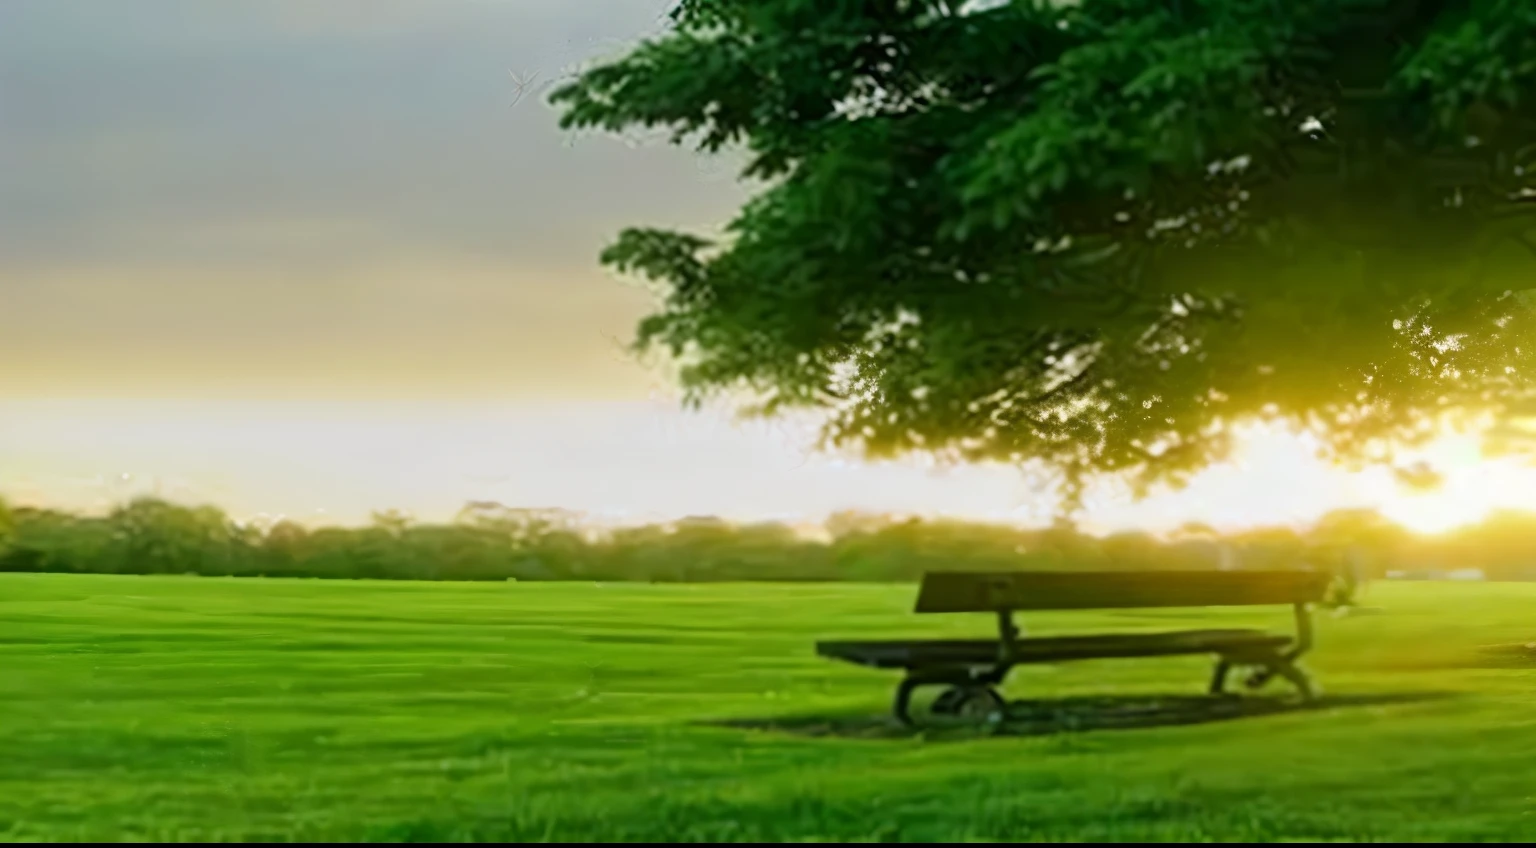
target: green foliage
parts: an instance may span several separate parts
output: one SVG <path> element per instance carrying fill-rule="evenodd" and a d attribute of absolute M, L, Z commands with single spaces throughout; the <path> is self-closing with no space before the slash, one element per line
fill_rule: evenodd
<path fill-rule="evenodd" d="M 1337 459 L 1378 461 L 1449 414 L 1496 413 L 1530 392 L 1531 318 L 1508 294 L 1529 271 L 1536 157 L 1536 5 L 1520 0 L 1013 0 L 681 0 L 669 31 L 553 93 L 567 128 L 663 127 L 708 153 L 738 147 L 749 156 L 743 175 L 767 186 L 732 222 L 723 241 L 645 228 L 625 230 L 603 256 L 605 264 L 664 283 L 665 303 L 640 325 L 638 345 L 677 356 L 690 399 L 750 389 L 764 414 L 795 406 L 828 409 L 827 440 L 883 455 L 923 449 L 971 458 L 1039 459 L 1065 473 L 1069 496 L 1090 472 L 1121 472 L 1137 482 L 1178 481 L 1226 451 L 1233 421 L 1280 416 L 1322 435 Z"/>
<path fill-rule="evenodd" d="M 12 542 L 15 530 L 15 520 L 10 508 L 4 499 L 0 499 L 0 556 L 4 556 Z"/>
<path fill-rule="evenodd" d="M 736 524 L 712 518 L 602 530 L 582 526 L 576 516 L 556 510 L 511 509 L 492 504 L 471 504 L 450 524 L 420 524 L 398 513 L 382 513 L 366 526 L 309 528 L 284 520 L 265 528 L 236 523 L 211 506 L 189 507 L 143 497 L 98 518 L 24 507 L 12 509 L 10 543 L 0 546 L 0 571 L 461 581 L 765 582 L 884 582 L 917 580 L 924 572 L 951 569 L 1195 569 L 1233 567 L 1260 569 L 1318 568 L 1361 578 L 1380 577 L 1387 569 L 1430 572 L 1482 566 L 1492 578 L 1536 579 L 1536 514 L 1497 513 L 1485 523 L 1434 539 L 1416 539 L 1372 512 L 1353 510 L 1331 513 L 1305 534 L 1282 527 L 1225 535 L 1194 526 L 1166 541 L 1136 531 L 1095 538 L 1064 523 L 1042 529 L 846 512 L 828 518 L 820 538 L 808 538 L 782 523 Z"/>

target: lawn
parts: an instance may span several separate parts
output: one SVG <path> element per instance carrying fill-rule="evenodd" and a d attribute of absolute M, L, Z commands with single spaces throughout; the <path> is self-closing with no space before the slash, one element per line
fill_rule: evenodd
<path fill-rule="evenodd" d="M 1536 585 L 1378 584 L 1367 597 L 1381 615 L 1320 619 L 1318 648 L 1308 662 L 1327 692 L 1323 706 L 1213 721 L 1113 729 L 1038 728 L 994 737 L 909 735 L 885 726 L 893 675 L 818 660 L 810 647 L 816 638 L 988 632 L 985 616 L 911 616 L 912 586 L 466 584 L 0 574 L 0 833 L 10 840 L 1005 841 L 1056 840 L 1511 840 L 1536 837 L 1536 673 L 1475 666 L 1477 645 L 1536 637 Z M 1008 694 L 1025 700 L 1200 693 L 1210 663 L 1189 658 L 1031 668 L 1015 673 Z M 1287 626 L 1285 610 L 1058 614 L 1026 617 L 1031 632 L 1161 629 L 1216 622 Z"/>

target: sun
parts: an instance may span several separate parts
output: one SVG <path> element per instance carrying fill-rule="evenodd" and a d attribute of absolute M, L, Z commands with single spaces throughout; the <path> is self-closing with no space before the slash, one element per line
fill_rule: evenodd
<path fill-rule="evenodd" d="M 1237 435 L 1238 447 L 1232 459 L 1197 474 L 1184 489 L 1159 493 L 1142 502 L 1103 503 L 1099 511 L 1105 531 L 1139 528 L 1170 531 L 1193 519 L 1227 532 L 1262 526 L 1303 526 L 1336 509 L 1372 509 L 1413 533 L 1431 536 L 1483 521 L 1492 511 L 1507 509 L 1536 511 L 1536 467 L 1527 456 L 1488 454 L 1478 433 L 1448 432 L 1421 448 L 1401 454 L 1393 467 L 1374 467 L 1351 472 L 1318 458 L 1321 442 L 1276 424 L 1247 426 Z"/>
<path fill-rule="evenodd" d="M 1536 509 L 1536 469 L 1527 460 L 1513 456 L 1489 457 L 1477 435 L 1458 433 L 1443 436 L 1415 453 L 1414 460 L 1433 470 L 1439 477 L 1438 485 L 1426 491 L 1418 491 L 1385 474 L 1372 476 L 1367 486 L 1383 516 L 1412 531 L 1423 534 L 1437 534 L 1479 522 L 1498 509 Z"/>

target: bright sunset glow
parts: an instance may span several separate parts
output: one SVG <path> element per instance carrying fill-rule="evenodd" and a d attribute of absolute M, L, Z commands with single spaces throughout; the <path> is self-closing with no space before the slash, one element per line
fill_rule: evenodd
<path fill-rule="evenodd" d="M 238 517 L 280 514 L 311 521 L 364 522 L 373 510 L 402 509 L 424 520 L 448 519 L 468 500 L 493 500 L 520 507 L 561 507 L 585 512 L 598 520 L 632 522 L 710 513 L 735 520 L 816 520 L 844 508 L 1036 524 L 1050 519 L 1053 505 L 1017 470 L 1000 467 L 933 467 L 918 460 L 877 465 L 809 452 L 813 430 L 806 421 L 735 424 L 721 411 L 685 414 L 670 397 L 647 402 L 516 405 L 41 401 L 0 403 L 0 489 L 17 500 L 76 509 L 102 509 L 133 494 L 157 492 L 173 500 L 217 503 Z M 1133 527 L 1162 532 L 1196 520 L 1223 530 L 1274 524 L 1304 525 L 1332 508 L 1372 506 L 1409 529 L 1430 534 L 1475 522 L 1494 509 L 1536 506 L 1536 471 L 1516 459 L 1485 459 L 1471 436 L 1447 436 L 1408 460 L 1424 460 L 1445 478 L 1442 487 L 1426 493 L 1408 492 L 1385 467 L 1349 474 L 1317 461 L 1310 443 L 1274 430 L 1251 433 L 1234 462 L 1207 470 L 1186 489 L 1135 503 L 1110 488 L 1091 493 L 1085 525 L 1101 532 Z"/>

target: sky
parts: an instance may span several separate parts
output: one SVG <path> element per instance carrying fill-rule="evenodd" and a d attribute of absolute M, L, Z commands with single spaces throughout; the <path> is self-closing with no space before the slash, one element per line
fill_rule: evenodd
<path fill-rule="evenodd" d="M 1037 522 L 1049 516 L 1037 482 L 1011 468 L 931 468 L 915 462 L 875 466 L 811 452 L 812 421 L 734 426 L 723 409 L 685 414 L 664 375 L 622 352 L 651 296 L 598 266 L 599 250 L 627 224 L 716 229 L 748 195 L 727 159 L 709 159 L 647 139 L 564 133 L 543 98 L 552 80 L 660 30 L 665 0 L 6 0 L 0 3 L 0 493 L 15 501 L 91 510 L 140 492 L 219 504 L 232 512 L 354 522 L 387 507 L 441 519 L 469 500 L 566 507 L 627 521 L 712 513 L 734 518 L 809 518 L 844 507 Z M 1436 455 L 1468 480 L 1429 500 L 1397 493 L 1383 475 L 1347 476 L 1313 461 L 1307 445 L 1270 434 L 1181 494 L 1133 505 L 1112 490 L 1096 494 L 1089 525 L 1162 529 L 1196 519 L 1221 526 L 1304 521 L 1333 506 L 1380 505 L 1424 527 L 1457 521 L 1491 505 L 1536 500 L 1536 481 L 1509 468 L 1494 487 L 1473 446 L 1447 442 Z"/>

